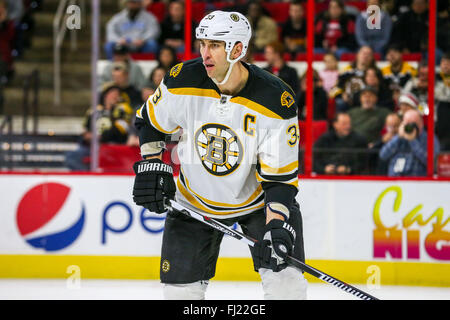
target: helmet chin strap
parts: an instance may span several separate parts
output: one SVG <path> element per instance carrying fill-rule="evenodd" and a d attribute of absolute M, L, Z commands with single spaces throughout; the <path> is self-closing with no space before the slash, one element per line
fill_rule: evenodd
<path fill-rule="evenodd" d="M 221 82 L 217 81 L 217 79 L 213 78 L 211 78 L 216 85 L 222 85 L 226 83 L 228 81 L 229 77 L 231 74 L 232 69 L 235 63 L 238 62 L 242 55 L 233 60 L 230 59 L 231 52 L 233 50 L 228 51 L 227 60 L 230 64 L 228 68 L 227 72 L 224 78 Z"/>

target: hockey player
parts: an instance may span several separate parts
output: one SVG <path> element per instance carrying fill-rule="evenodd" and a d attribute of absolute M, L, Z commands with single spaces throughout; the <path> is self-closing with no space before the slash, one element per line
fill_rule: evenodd
<path fill-rule="evenodd" d="M 165 212 L 164 198 L 173 198 L 182 205 L 217 219 L 228 225 L 238 222 L 245 234 L 260 240 L 255 248 L 250 248 L 255 270 L 260 273 L 265 299 L 306 299 L 306 282 L 302 273 L 286 264 L 283 258 L 288 254 L 304 261 L 301 212 L 295 198 L 298 186 L 298 147 L 299 133 L 296 106 L 292 89 L 278 78 L 257 67 L 239 61 L 245 56 L 252 33 L 248 20 L 238 12 L 214 11 L 203 18 L 196 29 L 196 37 L 200 43 L 201 57 L 175 65 L 164 78 L 157 90 L 137 112 L 136 126 L 139 131 L 142 159 L 134 164 L 136 174 L 133 193 L 135 203 L 157 213 Z M 169 211 L 166 219 L 162 245 L 160 273 L 165 299 L 204 299 L 208 282 L 214 275 L 223 233 L 186 216 Z M 182 133 L 178 146 L 178 155 L 181 165 L 180 173 L 175 186 L 171 167 L 161 161 L 166 137 L 181 129 Z"/>

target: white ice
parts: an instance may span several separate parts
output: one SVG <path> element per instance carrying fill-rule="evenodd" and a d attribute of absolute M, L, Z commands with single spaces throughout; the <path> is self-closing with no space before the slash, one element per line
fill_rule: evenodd
<path fill-rule="evenodd" d="M 0 279 L 0 300 L 76 300 L 80 299 L 87 300 L 163 300 L 161 282 L 153 280 L 90 280 L 82 279 L 78 282 L 64 279 L 45 280 L 37 279 Z M 450 300 L 450 287 L 425 287 L 385 286 L 378 288 L 368 288 L 364 285 L 354 285 L 380 299 L 389 300 Z M 260 300 L 264 298 L 260 282 L 235 282 L 211 281 L 205 298 L 212 300 Z M 308 300 L 348 300 L 357 298 L 335 287 L 325 283 L 310 283 L 308 287 Z"/>

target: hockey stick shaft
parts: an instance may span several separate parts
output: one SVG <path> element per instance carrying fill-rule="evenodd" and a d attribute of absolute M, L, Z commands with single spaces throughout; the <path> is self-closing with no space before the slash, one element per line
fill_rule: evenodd
<path fill-rule="evenodd" d="M 340 289 L 357 297 L 363 300 L 378 300 L 377 298 L 359 289 L 333 277 L 308 265 L 301 261 L 289 255 L 285 261 L 290 265 L 315 277 L 335 286 Z M 257 243 L 257 240 L 250 237 L 216 220 L 193 210 L 187 208 L 176 202 L 171 199 L 170 204 L 171 209 L 184 214 L 210 226 L 215 229 L 234 238 L 243 242 L 252 247 Z"/>

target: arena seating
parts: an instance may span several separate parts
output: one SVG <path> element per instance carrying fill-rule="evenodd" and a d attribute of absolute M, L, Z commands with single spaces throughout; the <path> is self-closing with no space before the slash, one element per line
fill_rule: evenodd
<path fill-rule="evenodd" d="M 134 162 L 141 160 L 140 151 L 140 147 L 132 147 L 124 145 L 114 144 L 101 144 L 99 154 L 99 167 L 102 172 L 122 172 L 124 173 L 129 172 L 129 173 L 133 172 L 133 166 Z"/>
<path fill-rule="evenodd" d="M 133 173 L 133 164 L 137 161 L 142 160 L 140 153 L 140 148 L 136 146 L 131 146 L 115 144 L 101 144 L 99 154 L 99 169 L 103 172 L 128 173 Z M 174 174 L 177 175 L 179 171 L 179 166 L 174 163 L 173 159 L 171 159 L 172 153 L 172 149 L 177 145 L 174 143 L 168 143 L 166 147 L 168 151 L 163 154 L 163 162 L 172 164 L 174 170 Z"/>
<path fill-rule="evenodd" d="M 313 143 L 324 133 L 328 130 L 328 121 L 326 120 L 316 120 L 318 121 L 313 121 L 312 126 L 312 139 L 313 139 L 312 143 Z M 302 138 L 306 136 L 305 130 L 306 132 L 306 121 L 299 121 L 300 141 L 300 147 L 304 147 L 306 142 L 304 138 Z"/>
<path fill-rule="evenodd" d="M 437 172 L 438 176 L 445 177 L 450 177 L 450 153 L 443 153 L 439 155 L 438 154 L 437 163 Z"/>
<path fill-rule="evenodd" d="M 230 2 L 215 2 L 207 3 L 203 1 L 192 2 L 192 8 L 193 20 L 198 23 L 201 19 L 208 11 L 219 10 L 223 9 L 232 5 Z M 288 19 L 289 2 L 263 2 L 263 6 L 271 15 L 274 20 L 279 24 L 284 22 Z M 155 15 L 160 22 L 164 19 L 167 9 L 164 2 L 152 2 L 147 8 L 147 10 Z M 347 1 L 346 6 L 352 6 L 362 11 L 366 9 L 366 1 Z M 327 2 L 322 2 L 320 3 L 316 3 L 315 10 L 316 15 L 326 10 L 328 6 Z"/>

